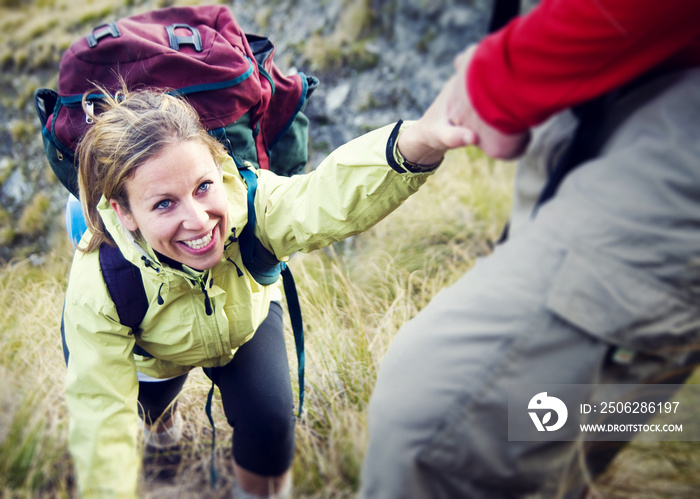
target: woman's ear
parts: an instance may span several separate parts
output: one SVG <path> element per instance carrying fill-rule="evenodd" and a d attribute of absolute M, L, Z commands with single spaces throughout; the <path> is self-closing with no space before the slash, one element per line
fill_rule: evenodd
<path fill-rule="evenodd" d="M 116 200 L 110 199 L 109 201 L 111 206 L 114 210 L 116 212 L 117 216 L 124 227 L 131 232 L 135 232 L 138 230 L 138 226 L 135 221 L 132 214 L 121 206 Z"/>

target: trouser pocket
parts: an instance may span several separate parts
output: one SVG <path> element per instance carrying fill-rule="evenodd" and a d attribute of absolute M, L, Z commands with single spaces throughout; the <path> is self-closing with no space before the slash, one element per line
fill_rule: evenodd
<path fill-rule="evenodd" d="M 574 251 L 568 252 L 553 281 L 546 303 L 547 308 L 563 320 L 604 341 L 636 351 L 662 356 L 678 355 L 680 349 L 686 349 L 700 341 L 700 306 L 676 292 L 674 288 L 660 281 L 647 272 L 596 254 Z"/>

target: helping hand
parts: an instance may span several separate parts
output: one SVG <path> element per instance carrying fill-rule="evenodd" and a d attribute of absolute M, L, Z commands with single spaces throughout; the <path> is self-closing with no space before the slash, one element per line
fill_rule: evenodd
<path fill-rule="evenodd" d="M 470 128 L 476 136 L 475 144 L 489 156 L 500 159 L 514 159 L 521 155 L 527 147 L 530 137 L 529 131 L 516 134 L 506 134 L 496 129 L 483 120 L 473 107 L 468 95 L 466 83 L 467 69 L 478 46 L 472 45 L 457 56 L 454 63 L 456 73 L 453 79 L 457 80 L 451 87 L 448 99 L 449 105 L 447 109 L 448 121 L 455 126 Z"/>

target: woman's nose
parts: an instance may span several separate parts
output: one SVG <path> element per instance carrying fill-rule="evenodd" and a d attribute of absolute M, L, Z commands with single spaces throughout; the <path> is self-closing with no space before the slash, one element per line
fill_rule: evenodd
<path fill-rule="evenodd" d="M 209 218 L 208 212 L 205 205 L 195 200 L 193 200 L 187 204 L 183 221 L 183 228 L 190 230 L 200 230 L 206 227 L 206 224 Z"/>

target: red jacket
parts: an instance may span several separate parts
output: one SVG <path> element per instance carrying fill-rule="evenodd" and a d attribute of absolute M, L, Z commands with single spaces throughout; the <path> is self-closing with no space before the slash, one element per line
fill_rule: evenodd
<path fill-rule="evenodd" d="M 700 0 L 544 0 L 528 14 L 515 19 L 498 32 L 485 38 L 478 48 L 467 72 L 467 90 L 476 111 L 486 122 L 505 133 L 516 133 L 540 123 L 555 113 L 609 91 L 653 68 L 662 67 L 672 69 L 700 65 Z"/>

